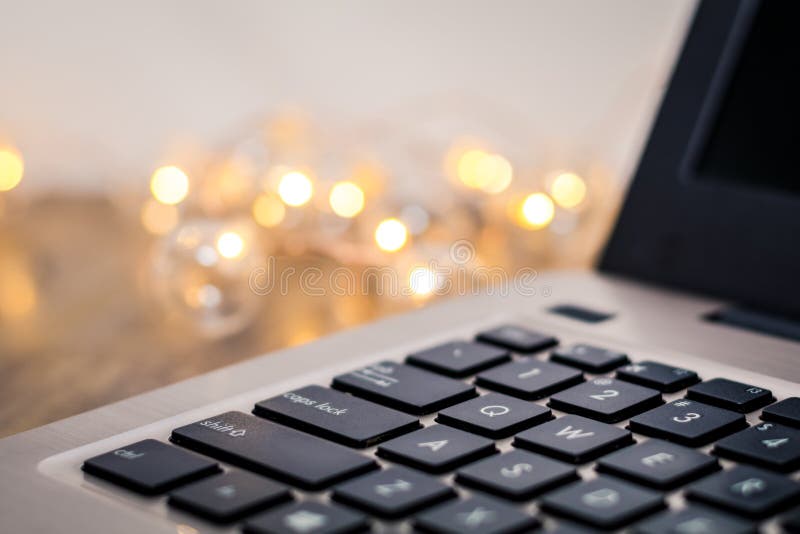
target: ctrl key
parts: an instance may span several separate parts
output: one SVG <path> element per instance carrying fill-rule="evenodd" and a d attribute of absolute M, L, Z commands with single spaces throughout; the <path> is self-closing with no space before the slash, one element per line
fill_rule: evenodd
<path fill-rule="evenodd" d="M 174 447 L 153 439 L 146 439 L 86 460 L 82 467 L 85 472 L 105 479 L 144 494 L 157 494 L 189 482 L 220 471 L 218 464 L 190 452 Z"/>

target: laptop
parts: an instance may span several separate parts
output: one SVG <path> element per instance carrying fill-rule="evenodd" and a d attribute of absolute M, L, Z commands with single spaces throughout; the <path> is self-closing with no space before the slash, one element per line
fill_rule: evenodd
<path fill-rule="evenodd" d="M 478 532 L 482 533 L 622 531 L 693 534 L 800 531 L 800 285 L 800 183 L 795 162 L 800 88 L 800 45 L 794 28 L 800 12 L 796 2 L 719 0 L 700 3 L 613 233 L 595 272 L 554 272 L 540 275 L 537 294 L 487 294 L 456 298 L 298 347 L 260 357 L 4 439 L 0 443 L 0 531 L 7 533 L 221 533 Z"/>

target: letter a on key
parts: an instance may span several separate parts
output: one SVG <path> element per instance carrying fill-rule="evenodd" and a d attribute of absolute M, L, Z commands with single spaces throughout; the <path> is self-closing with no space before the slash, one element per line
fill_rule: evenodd
<path fill-rule="evenodd" d="M 594 436 L 594 432 L 584 432 L 580 429 L 572 429 L 571 425 L 570 424 L 555 434 L 557 436 L 562 437 L 566 437 L 567 440 L 578 439 L 586 437 L 590 437 Z"/>
<path fill-rule="evenodd" d="M 443 447 L 448 444 L 449 440 L 441 440 L 437 441 L 418 443 L 418 447 L 431 449 L 433 452 L 437 452 Z"/>

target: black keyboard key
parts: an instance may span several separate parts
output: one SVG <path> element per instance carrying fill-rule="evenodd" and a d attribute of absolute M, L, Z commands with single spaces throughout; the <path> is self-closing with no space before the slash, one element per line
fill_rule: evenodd
<path fill-rule="evenodd" d="M 619 352 L 585 344 L 574 344 L 569 346 L 559 348 L 551 352 L 550 359 L 553 361 L 574 367 L 595 374 L 604 373 L 613 370 L 629 361 L 626 354 Z"/>
<path fill-rule="evenodd" d="M 652 361 L 645 361 L 629 364 L 617 370 L 616 378 L 667 393 L 679 391 L 700 381 L 698 375 L 693 371 Z"/>
<path fill-rule="evenodd" d="M 354 447 L 368 447 L 421 427 L 418 419 L 408 415 L 338 391 L 315 385 L 310 385 L 257 403 L 253 412 L 257 415 L 268 418 L 304 431 Z"/>
<path fill-rule="evenodd" d="M 597 470 L 608 473 L 661 490 L 666 490 L 675 488 L 719 469 L 719 464 L 717 459 L 692 449 L 657 439 L 653 439 L 613 453 L 598 460 Z"/>
<path fill-rule="evenodd" d="M 435 478 L 401 467 L 394 467 L 341 484 L 334 489 L 332 499 L 362 509 L 372 514 L 386 518 L 401 518 L 416 511 L 454 497 L 455 491 Z"/>
<path fill-rule="evenodd" d="M 550 410 L 542 406 L 497 393 L 490 393 L 485 395 L 445 409 L 440 411 L 436 419 L 437 422 L 479 434 L 494 439 L 498 439 L 508 437 L 522 430 L 552 419 L 552 415 Z"/>
<path fill-rule="evenodd" d="M 491 440 L 442 425 L 434 425 L 390 441 L 379 446 L 377 454 L 382 457 L 399 463 L 403 463 L 428 472 L 439 473 L 451 470 L 459 466 L 496 452 L 495 444 Z"/>
<path fill-rule="evenodd" d="M 800 508 L 795 508 L 782 517 L 780 523 L 786 533 L 800 533 Z"/>
<path fill-rule="evenodd" d="M 606 529 L 620 528 L 640 518 L 664 507 L 663 499 L 659 493 L 602 475 L 592 480 L 573 484 L 543 496 L 541 504 L 543 510 L 594 526 Z"/>
<path fill-rule="evenodd" d="M 713 451 L 717 455 L 742 462 L 754 464 L 771 469 L 783 472 L 789 472 L 800 468 L 800 430 L 784 426 L 776 423 L 765 422 L 759 425 L 747 429 L 727 437 L 717 442 Z"/>
<path fill-rule="evenodd" d="M 145 494 L 156 494 L 219 471 L 217 463 L 153 439 L 146 439 L 86 460 L 82 467 L 83 471 Z"/>
<path fill-rule="evenodd" d="M 695 385 L 687 390 L 687 398 L 741 413 L 751 412 L 769 404 L 775 400 L 770 391 L 762 388 L 721 378 L 715 378 Z"/>
<path fill-rule="evenodd" d="M 551 336 L 513 325 L 505 325 L 478 334 L 477 340 L 502 347 L 520 353 L 531 353 L 543 350 L 557 344 L 558 340 Z"/>
<path fill-rule="evenodd" d="M 702 506 L 693 505 L 677 512 L 663 512 L 638 524 L 634 530 L 638 534 L 755 534 L 757 530 L 757 525 L 751 522 L 716 511 Z"/>
<path fill-rule="evenodd" d="M 572 463 L 583 463 L 594 459 L 602 455 L 633 443 L 632 435 L 627 431 L 623 429 L 574 415 L 568 415 L 552 421 L 548 422 L 525 431 L 517 435 L 513 443 L 515 447 L 523 448 L 539 452 Z"/>
<path fill-rule="evenodd" d="M 367 530 L 368 526 L 367 518 L 362 514 L 337 505 L 327 505 L 312 501 L 303 502 L 284 506 L 277 509 L 265 512 L 250 519 L 244 524 L 244 533 L 249 534 L 350 534 Z"/>
<path fill-rule="evenodd" d="M 664 403 L 658 391 L 610 378 L 597 378 L 558 393 L 552 396 L 548 404 L 551 408 L 588 417 L 612 424 Z"/>
<path fill-rule="evenodd" d="M 523 501 L 561 485 L 578 479 L 577 472 L 573 466 L 536 454 L 521 450 L 513 450 L 504 454 L 490 457 L 459 469 L 456 476 L 456 482 L 515 501 Z"/>
<path fill-rule="evenodd" d="M 679 399 L 645 413 L 632 418 L 628 427 L 632 431 L 646 435 L 660 438 L 692 447 L 697 447 L 705 445 L 723 436 L 747 427 L 744 415 L 711 406 L 698 402 L 685 399 Z"/>
<path fill-rule="evenodd" d="M 766 421 L 771 421 L 798 428 L 800 428 L 800 397 L 792 397 L 783 400 L 777 403 L 767 407 L 762 411 L 761 418 Z"/>
<path fill-rule="evenodd" d="M 409 355 L 406 359 L 407 363 L 433 371 L 455 377 L 463 377 L 471 375 L 488 368 L 510 360 L 510 355 L 507 350 L 483 343 L 463 341 L 454 341 Z"/>
<path fill-rule="evenodd" d="M 756 518 L 768 517 L 797 502 L 800 497 L 800 484 L 784 476 L 749 466 L 737 466 L 731 469 L 710 476 L 687 487 L 687 498 L 726 509 L 734 513 Z"/>
<path fill-rule="evenodd" d="M 477 532 L 483 534 L 509 534 L 530 532 L 539 526 L 538 520 L 531 516 L 523 513 L 516 508 L 500 501 L 480 495 L 466 499 L 444 504 L 418 515 L 415 522 L 415 526 L 419 531 L 446 534 L 463 534 L 467 532 Z"/>
<path fill-rule="evenodd" d="M 568 367 L 531 358 L 507 363 L 477 375 L 475 382 L 476 385 L 490 389 L 527 400 L 534 400 L 546 397 L 565 388 L 581 383 L 583 379 L 583 373 L 578 370 Z"/>
<path fill-rule="evenodd" d="M 274 505 L 291 500 L 291 495 L 286 487 L 263 477 L 244 471 L 233 471 L 211 477 L 170 492 L 169 504 L 186 510 L 217 522 L 229 522 Z"/>
<path fill-rule="evenodd" d="M 202 453 L 253 471 L 259 472 L 300 487 L 312 490 L 321 489 L 342 480 L 376 468 L 374 460 L 341 446 L 293 429 L 241 412 L 228 412 L 173 430 L 170 440 L 174 442 Z"/>
<path fill-rule="evenodd" d="M 428 414 L 455 403 L 477 396 L 474 386 L 449 378 L 444 377 L 407 365 L 385 361 L 334 378 L 332 387 L 416 415 Z"/>

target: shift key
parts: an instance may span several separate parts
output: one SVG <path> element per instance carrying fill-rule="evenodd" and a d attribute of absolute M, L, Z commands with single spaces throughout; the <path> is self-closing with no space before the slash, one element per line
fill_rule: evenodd
<path fill-rule="evenodd" d="M 417 418 L 335 390 L 316 385 L 311 385 L 256 403 L 253 413 L 298 429 L 354 447 L 364 448 L 417 429 L 421 426 Z"/>
<path fill-rule="evenodd" d="M 231 411 L 172 430 L 171 442 L 226 462 L 269 476 L 305 489 L 318 490 L 378 467 L 374 460 L 341 446 L 310 435 L 248 414 Z"/>

